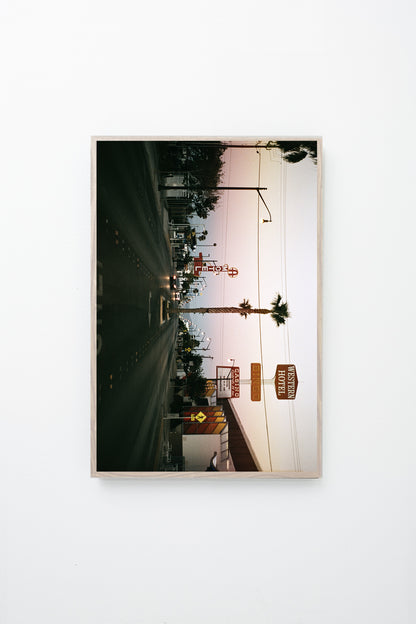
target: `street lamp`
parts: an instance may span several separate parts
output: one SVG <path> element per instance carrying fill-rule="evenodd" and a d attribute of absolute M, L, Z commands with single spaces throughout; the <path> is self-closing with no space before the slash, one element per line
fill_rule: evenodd
<path fill-rule="evenodd" d="M 271 218 L 267 220 L 263 220 L 263 223 L 269 222 L 273 221 L 272 220 L 271 214 L 263 197 L 260 192 L 262 190 L 267 190 L 267 187 L 242 187 L 220 186 L 203 186 L 201 187 L 193 185 L 166 185 L 158 184 L 158 190 L 195 190 L 199 191 L 210 190 L 255 190 L 258 194 L 266 208 Z"/>
<path fill-rule="evenodd" d="M 270 219 L 262 219 L 263 224 L 264 223 L 267 223 L 272 222 L 272 219 L 270 211 L 263 197 L 260 192 L 260 190 L 258 190 L 259 197 L 260 197 L 268 212 L 269 213 Z"/>

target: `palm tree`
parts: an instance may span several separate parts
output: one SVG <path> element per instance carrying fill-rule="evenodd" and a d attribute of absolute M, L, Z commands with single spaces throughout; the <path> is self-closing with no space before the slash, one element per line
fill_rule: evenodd
<path fill-rule="evenodd" d="M 244 299 L 242 303 L 239 304 L 239 307 L 223 307 L 201 308 L 196 308 L 182 309 L 181 312 L 192 313 L 199 313 L 203 314 L 208 313 L 237 313 L 246 318 L 250 314 L 270 314 L 272 318 L 278 326 L 285 324 L 286 320 L 290 315 L 287 302 L 283 302 L 280 294 L 277 294 L 276 298 L 271 303 L 272 309 L 258 309 L 252 307 L 248 300 Z"/>
<path fill-rule="evenodd" d="M 292 163 L 296 163 L 309 156 L 316 165 L 317 163 L 317 141 L 310 141 L 306 140 L 298 141 L 271 141 L 266 144 L 266 149 L 279 148 L 282 153 L 282 158 L 286 161 Z"/>

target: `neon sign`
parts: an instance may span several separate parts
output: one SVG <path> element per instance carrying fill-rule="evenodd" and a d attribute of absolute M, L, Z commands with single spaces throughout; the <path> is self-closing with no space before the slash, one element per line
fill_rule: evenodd
<path fill-rule="evenodd" d="M 194 275 L 198 276 L 202 273 L 212 273 L 218 276 L 219 274 L 223 273 L 227 273 L 229 277 L 234 278 L 238 275 L 238 269 L 235 267 L 229 267 L 227 263 L 222 265 L 208 264 L 207 262 L 203 262 L 202 253 L 200 253 L 198 257 L 194 257 Z"/>

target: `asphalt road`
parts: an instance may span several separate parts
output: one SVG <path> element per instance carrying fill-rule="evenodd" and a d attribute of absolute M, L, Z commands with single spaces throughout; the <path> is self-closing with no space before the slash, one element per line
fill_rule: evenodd
<path fill-rule="evenodd" d="M 162 416 L 166 409 L 165 402 L 175 347 L 177 321 L 174 317 L 163 322 L 160 303 L 170 298 L 169 278 L 171 270 L 170 252 L 164 231 L 156 193 L 151 181 L 155 169 L 152 161 L 148 159 L 142 142 L 98 142 L 97 153 L 97 430 L 97 470 L 102 471 L 149 471 L 157 469 Z"/>

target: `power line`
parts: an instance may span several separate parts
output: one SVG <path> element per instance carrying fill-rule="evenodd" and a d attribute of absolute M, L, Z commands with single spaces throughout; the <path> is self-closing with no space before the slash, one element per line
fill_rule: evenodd
<path fill-rule="evenodd" d="M 226 193 L 225 218 L 225 226 L 223 229 L 223 257 L 227 258 L 228 233 L 229 202 L 229 193 Z M 224 358 L 224 332 L 225 318 L 223 314 L 222 316 L 221 329 L 220 334 L 220 338 L 221 350 L 222 358 Z M 232 150 L 229 153 L 229 159 L 227 179 L 227 185 L 229 185 L 231 174 L 231 170 Z M 222 288 L 221 299 L 222 305 L 224 305 L 225 295 L 225 280 L 222 280 Z"/>
<path fill-rule="evenodd" d="M 285 246 L 285 208 L 286 203 L 285 184 L 285 180 L 283 166 L 283 160 L 281 155 L 280 164 L 280 212 L 279 216 L 280 226 L 280 253 L 281 275 L 282 293 L 287 302 L 286 292 L 287 292 L 286 286 L 285 269 L 286 264 L 284 254 Z M 294 468 L 296 468 L 297 463 L 297 459 L 295 447 L 295 433 L 293 425 L 293 419 L 291 418 L 290 405 L 289 403 L 288 408 L 289 424 L 292 455 Z M 284 326 L 284 338 L 283 342 L 284 348 L 284 357 L 286 362 L 290 361 L 288 353 L 287 334 L 287 323 Z"/>
<path fill-rule="evenodd" d="M 288 300 L 287 260 L 287 168 L 287 164 L 281 156 L 281 248 L 282 266 L 282 275 L 284 278 L 282 282 L 285 301 Z M 295 471 L 301 471 L 302 467 L 300 458 L 299 441 L 297 428 L 295 406 L 291 401 L 288 406 L 292 448 L 292 453 Z M 285 354 L 288 362 L 291 363 L 290 337 L 289 330 L 289 321 L 284 325 L 285 337 Z"/>
<path fill-rule="evenodd" d="M 258 196 L 257 207 L 257 284 L 258 306 L 260 309 L 260 246 L 259 242 L 260 236 L 260 196 Z M 268 424 L 264 378 L 264 373 L 262 376 L 263 402 L 265 417 L 266 433 L 268 450 L 270 469 L 271 473 L 273 471 L 270 444 L 270 438 Z M 261 314 L 258 315 L 259 331 L 260 352 L 261 366 L 261 370 L 264 371 L 263 356 L 262 333 L 261 320 Z M 258 185 L 260 184 L 261 166 L 261 154 L 259 151 Z"/>

